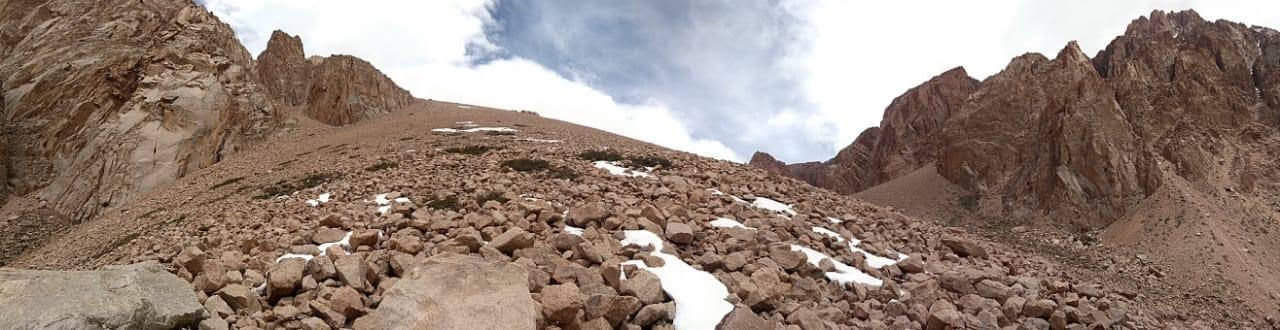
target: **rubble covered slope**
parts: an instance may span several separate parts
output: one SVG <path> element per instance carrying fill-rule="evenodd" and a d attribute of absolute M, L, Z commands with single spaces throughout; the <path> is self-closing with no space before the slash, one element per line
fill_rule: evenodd
<path fill-rule="evenodd" d="M 751 167 L 676 152 L 596 130 L 522 113 L 423 101 L 412 109 L 341 128 L 303 129 L 215 165 L 56 239 L 14 262 L 24 268 L 83 269 L 153 260 L 163 263 L 192 284 L 193 292 L 208 311 L 207 326 L 228 325 L 238 328 L 381 328 L 425 323 L 491 325 L 497 320 L 515 327 L 608 329 L 617 327 L 763 329 L 794 325 L 804 329 L 871 328 L 1053 327 L 1150 328 L 1183 321 L 1161 317 L 1173 309 L 1125 288 L 1075 277 L 1042 258 L 1018 253 L 893 211 L 788 180 L 777 180 Z"/>

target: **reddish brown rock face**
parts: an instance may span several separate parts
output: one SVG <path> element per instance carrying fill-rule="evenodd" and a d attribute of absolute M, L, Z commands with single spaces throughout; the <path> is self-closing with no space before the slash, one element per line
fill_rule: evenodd
<path fill-rule="evenodd" d="M 413 100 L 412 94 L 397 85 L 369 63 L 356 57 L 344 55 L 306 58 L 301 39 L 276 30 L 263 53 L 258 58 L 261 78 L 274 99 L 286 106 L 302 106 L 309 117 L 334 126 L 346 125 L 406 106 Z"/>
<path fill-rule="evenodd" d="M 829 162 L 786 165 L 767 161 L 767 155 L 755 157 L 752 164 L 846 194 L 892 180 L 934 162 L 939 173 L 951 182 L 999 201 L 1001 215 L 1047 214 L 1054 218 L 1071 219 L 1076 226 L 1095 227 L 1109 224 L 1172 178 L 1217 187 L 1275 186 L 1275 131 L 1280 118 L 1280 38 L 1274 30 L 1223 21 L 1207 22 L 1191 11 L 1168 14 L 1159 11 L 1137 20 L 1092 60 L 1072 42 L 1052 59 L 1034 53 L 1015 58 L 1005 69 L 978 84 L 955 68 L 899 96 L 887 110 L 878 131 L 865 133 Z"/>
<path fill-rule="evenodd" d="M 40 197 L 52 208 L 78 220 L 91 219 L 103 209 L 129 201 L 133 197 L 221 159 L 260 139 L 276 127 L 277 112 L 260 90 L 253 73 L 254 61 L 238 42 L 231 28 L 193 2 L 83 1 L 11 1 L 0 9 L 0 76 L 5 93 L 3 117 L 7 120 L 4 139 L 8 144 L 6 162 L 15 194 Z"/>
<path fill-rule="evenodd" d="M 825 162 L 813 162 L 787 165 L 780 162 L 769 163 L 772 157 L 764 153 L 757 153 L 750 164 L 765 168 L 773 172 L 795 177 L 820 187 L 827 188 L 843 194 L 851 194 L 904 175 L 935 160 L 939 143 L 937 136 L 946 121 L 959 110 L 966 97 L 979 87 L 979 82 L 969 77 L 963 68 L 955 68 L 931 79 L 896 98 L 886 110 L 880 126 L 867 129 L 858 136 L 853 143 L 843 149 L 832 159 Z"/>

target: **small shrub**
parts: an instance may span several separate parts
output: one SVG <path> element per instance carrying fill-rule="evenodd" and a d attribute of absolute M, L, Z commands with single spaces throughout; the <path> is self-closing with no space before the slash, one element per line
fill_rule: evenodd
<path fill-rule="evenodd" d="M 397 163 L 383 159 L 377 163 L 365 168 L 365 171 L 372 172 L 382 171 L 383 170 L 397 168 L 399 163 Z"/>
<path fill-rule="evenodd" d="M 477 204 L 482 205 L 489 201 L 496 201 L 501 204 L 505 203 L 509 201 L 509 199 L 505 197 L 500 193 L 496 192 L 488 192 L 490 193 L 483 194 L 476 197 Z"/>
<path fill-rule="evenodd" d="M 558 179 L 562 179 L 571 180 L 577 179 L 580 175 L 575 171 L 571 168 L 560 166 L 551 169 L 548 173 L 550 177 Z"/>
<path fill-rule="evenodd" d="M 495 150 L 496 148 L 487 146 L 479 145 L 472 145 L 474 146 L 458 147 L 453 147 L 445 149 L 446 152 L 459 154 L 476 155 L 480 155 L 485 153 L 491 150 Z"/>
<path fill-rule="evenodd" d="M 434 209 L 449 210 L 460 210 L 460 206 L 457 197 L 452 195 L 447 197 L 440 199 L 433 200 L 427 203 L 426 206 Z"/>
<path fill-rule="evenodd" d="M 644 156 L 640 157 L 628 157 L 628 167 L 637 168 L 644 168 L 660 166 L 663 168 L 669 168 L 672 166 L 672 162 L 668 159 L 656 156 Z"/>
<path fill-rule="evenodd" d="M 262 194 L 256 197 L 259 199 L 266 199 L 282 195 L 286 195 L 301 190 L 314 187 L 339 177 L 339 175 L 334 173 L 318 173 L 311 174 L 294 181 L 284 180 L 278 182 L 261 188 Z"/>
<path fill-rule="evenodd" d="M 231 178 L 217 184 L 216 184 L 210 188 L 210 190 L 214 190 L 240 181 L 244 179 L 246 177 L 234 177 L 236 178 Z"/>
<path fill-rule="evenodd" d="M 591 151 L 586 151 L 578 155 L 579 158 L 590 161 L 620 161 L 624 158 L 619 154 L 611 150 L 589 150 Z"/>
<path fill-rule="evenodd" d="M 977 208 L 980 200 L 980 195 L 976 193 L 969 194 L 959 197 L 958 204 L 963 208 L 967 210 L 972 211 Z"/>
<path fill-rule="evenodd" d="M 520 159 L 515 159 L 503 161 L 500 165 L 520 172 L 541 171 L 547 170 L 551 165 L 546 160 L 522 158 Z"/>

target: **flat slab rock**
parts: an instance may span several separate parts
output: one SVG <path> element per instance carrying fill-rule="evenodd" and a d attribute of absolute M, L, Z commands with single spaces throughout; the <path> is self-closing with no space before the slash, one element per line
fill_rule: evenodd
<path fill-rule="evenodd" d="M 191 285 L 167 271 L 158 263 L 148 262 L 123 266 L 108 266 L 96 271 L 53 271 L 0 268 L 0 329 L 172 329 L 182 327 L 193 327 L 207 315 Z"/>
<path fill-rule="evenodd" d="M 527 269 L 513 263 L 488 261 L 479 257 L 453 254 L 440 254 L 430 258 L 415 267 L 386 293 L 378 308 L 368 315 L 357 320 L 352 327 L 357 330 L 378 329 L 535 329 L 540 311 L 529 293 Z"/>

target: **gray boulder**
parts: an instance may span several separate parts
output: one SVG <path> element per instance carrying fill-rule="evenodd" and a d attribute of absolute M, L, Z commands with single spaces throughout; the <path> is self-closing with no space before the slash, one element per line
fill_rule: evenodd
<path fill-rule="evenodd" d="M 96 271 L 53 271 L 0 268 L 0 329 L 172 329 L 182 327 L 194 327 L 207 316 L 191 285 L 167 271 L 158 263 L 147 262 L 124 266 L 108 266 Z"/>

